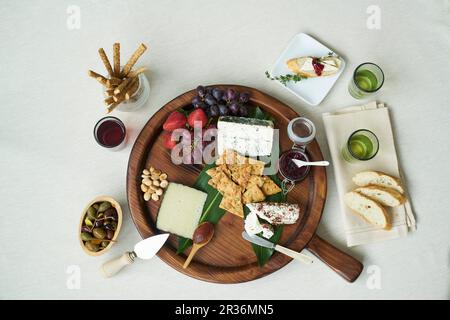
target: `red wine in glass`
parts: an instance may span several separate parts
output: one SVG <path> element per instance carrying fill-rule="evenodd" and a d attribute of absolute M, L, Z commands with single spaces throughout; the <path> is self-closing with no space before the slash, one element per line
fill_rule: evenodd
<path fill-rule="evenodd" d="M 116 148 L 122 145 L 125 139 L 126 133 L 125 127 L 121 120 L 115 117 L 106 117 L 99 120 L 96 125 L 94 129 L 94 136 L 98 144 L 104 147 L 109 148 Z"/>

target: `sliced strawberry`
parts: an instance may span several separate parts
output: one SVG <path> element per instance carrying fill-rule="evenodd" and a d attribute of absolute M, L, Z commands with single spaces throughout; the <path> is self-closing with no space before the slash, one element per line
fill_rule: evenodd
<path fill-rule="evenodd" d="M 163 129 L 167 131 L 174 131 L 175 129 L 184 128 L 186 124 L 187 120 L 185 115 L 177 111 L 174 111 L 169 115 L 167 119 L 163 125 Z"/>
<path fill-rule="evenodd" d="M 194 126 L 202 128 L 205 127 L 208 121 L 208 118 L 206 114 L 201 108 L 195 110 L 190 113 L 187 120 L 190 127 L 194 128 Z"/>

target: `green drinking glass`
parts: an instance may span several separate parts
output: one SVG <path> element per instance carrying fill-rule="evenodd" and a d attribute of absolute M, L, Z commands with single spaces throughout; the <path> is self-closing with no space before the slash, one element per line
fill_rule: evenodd
<path fill-rule="evenodd" d="M 384 74 L 381 68 L 375 64 L 370 62 L 359 65 L 355 70 L 353 76 L 349 84 L 348 90 L 351 95 L 356 99 L 362 99 L 367 97 L 371 95 L 377 91 L 381 88 L 384 82 Z"/>
<path fill-rule="evenodd" d="M 379 148 L 379 143 L 378 139 L 374 133 L 366 129 L 359 129 L 351 134 L 347 141 L 346 145 L 342 149 L 342 155 L 344 159 L 348 162 L 362 161 L 366 161 L 371 159 L 375 157 L 378 152 Z"/>

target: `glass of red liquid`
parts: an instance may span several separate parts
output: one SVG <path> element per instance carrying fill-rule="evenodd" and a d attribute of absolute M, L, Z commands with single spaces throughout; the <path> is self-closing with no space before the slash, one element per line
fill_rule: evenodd
<path fill-rule="evenodd" d="M 108 148 L 114 151 L 121 149 L 125 144 L 126 131 L 125 127 L 123 123 L 119 118 L 108 116 L 103 118 L 98 121 L 94 128 L 94 136 L 98 144 L 103 147 Z"/>

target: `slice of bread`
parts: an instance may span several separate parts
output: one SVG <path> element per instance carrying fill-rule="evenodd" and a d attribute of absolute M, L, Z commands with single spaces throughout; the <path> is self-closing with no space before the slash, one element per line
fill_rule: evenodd
<path fill-rule="evenodd" d="M 302 70 L 303 64 L 307 63 L 311 64 L 312 57 L 305 56 L 305 57 L 294 58 L 287 61 L 286 63 L 289 69 L 295 73 L 301 76 L 309 78 L 319 77 L 314 70 Z M 331 70 L 323 70 L 320 77 L 325 76 L 329 76 L 334 74 L 338 72 L 341 64 L 340 58 L 336 57 L 322 57 L 322 64 L 335 68 Z M 311 66 L 310 68 L 312 68 L 312 64 Z"/>
<path fill-rule="evenodd" d="M 402 194 L 404 193 L 404 188 L 403 188 L 399 179 L 382 172 L 372 171 L 364 171 L 355 175 L 352 179 L 355 184 L 361 187 L 372 185 L 384 187 L 393 189 L 397 191 Z"/>
<path fill-rule="evenodd" d="M 376 201 L 385 206 L 391 207 L 395 207 L 400 205 L 404 203 L 406 199 L 402 194 L 397 191 L 393 189 L 379 186 L 369 186 L 365 187 L 361 187 L 354 190 L 355 191 L 371 199 Z"/>
<path fill-rule="evenodd" d="M 389 216 L 385 208 L 375 201 L 372 200 L 355 191 L 352 191 L 344 195 L 344 201 L 347 206 L 357 213 L 369 223 L 378 227 L 388 230 L 391 228 L 391 224 Z"/>

